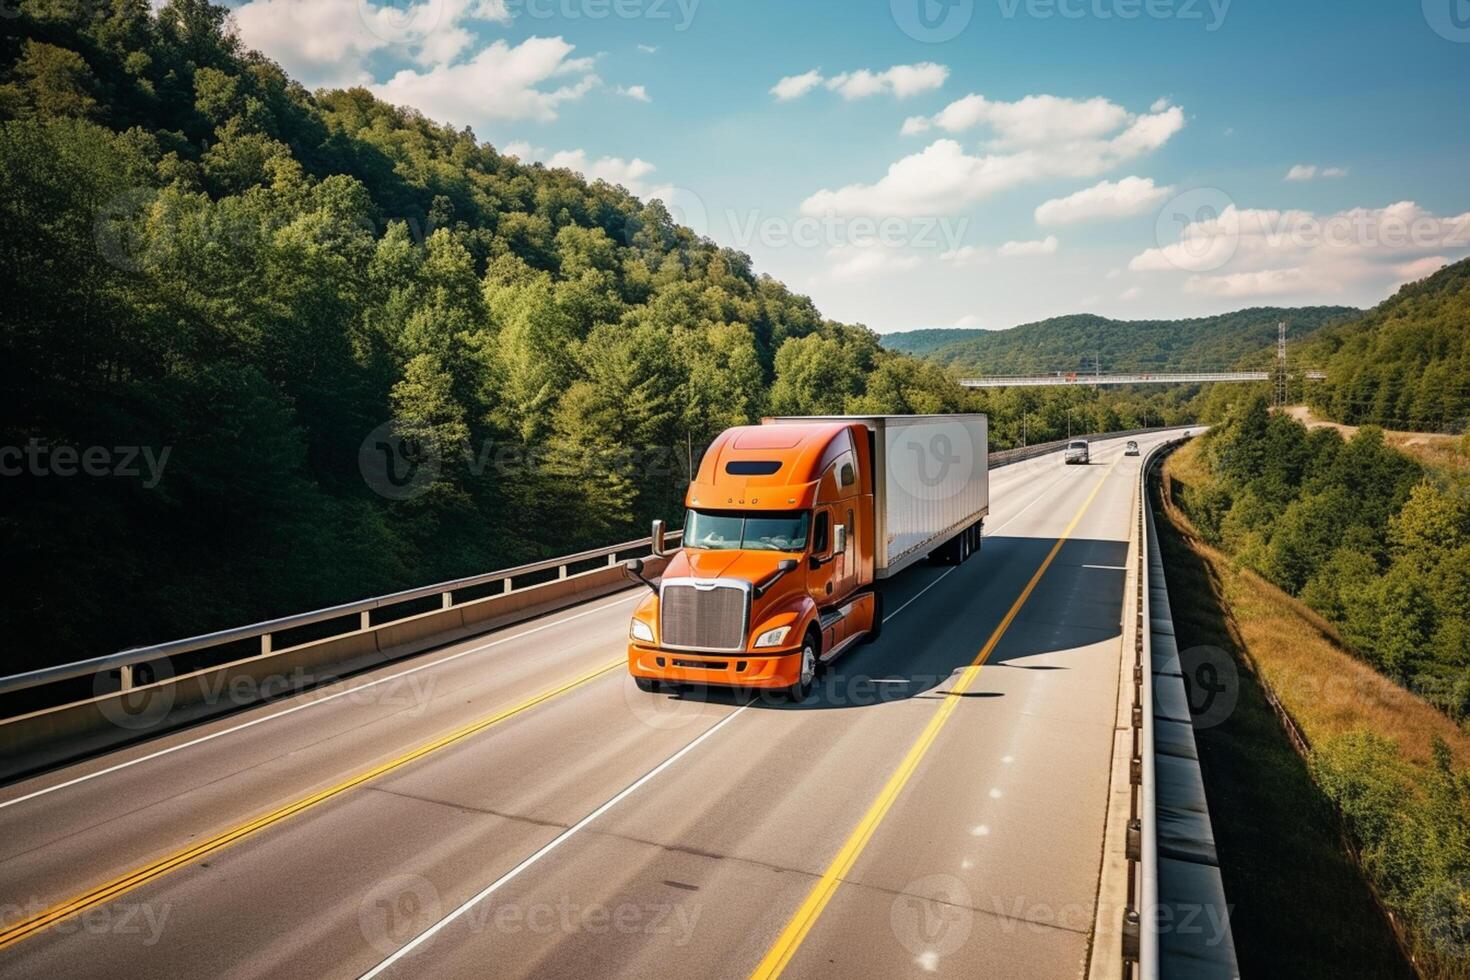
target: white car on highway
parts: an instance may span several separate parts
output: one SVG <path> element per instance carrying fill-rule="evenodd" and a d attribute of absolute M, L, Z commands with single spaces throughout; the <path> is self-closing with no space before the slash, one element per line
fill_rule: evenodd
<path fill-rule="evenodd" d="M 1068 465 L 1075 464 L 1090 464 L 1089 444 L 1085 439 L 1071 440 L 1064 451 L 1064 463 Z"/>

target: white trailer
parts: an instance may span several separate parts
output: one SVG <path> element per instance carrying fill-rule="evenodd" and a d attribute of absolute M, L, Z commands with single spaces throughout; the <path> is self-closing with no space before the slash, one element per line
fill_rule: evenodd
<path fill-rule="evenodd" d="M 887 578 L 930 554 L 959 562 L 979 547 L 980 525 L 989 510 L 988 453 L 988 416 L 979 413 L 939 415 L 823 416 L 817 419 L 863 423 L 868 428 L 874 471 L 876 537 L 875 578 Z M 763 420 L 770 423 L 810 423 L 815 417 L 780 417 Z"/>

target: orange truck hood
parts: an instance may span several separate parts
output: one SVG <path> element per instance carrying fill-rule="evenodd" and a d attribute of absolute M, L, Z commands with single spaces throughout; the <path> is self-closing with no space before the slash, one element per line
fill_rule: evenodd
<path fill-rule="evenodd" d="M 680 549 L 669 561 L 663 573 L 664 578 L 690 577 L 705 580 L 720 578 L 730 578 L 757 584 L 774 575 L 781 560 L 794 558 L 801 559 L 798 554 L 770 551 Z"/>

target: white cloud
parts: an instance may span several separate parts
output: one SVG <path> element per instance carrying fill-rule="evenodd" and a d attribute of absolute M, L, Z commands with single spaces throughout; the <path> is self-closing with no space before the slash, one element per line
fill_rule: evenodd
<path fill-rule="evenodd" d="M 1078 191 L 1066 197 L 1048 200 L 1035 209 L 1035 220 L 1040 225 L 1059 225 L 1096 219 L 1127 217 L 1143 213 L 1154 207 L 1170 195 L 1174 189 L 1168 186 L 1156 186 L 1152 179 L 1129 176 L 1116 182 L 1104 180 L 1092 187 Z"/>
<path fill-rule="evenodd" d="M 1302 182 L 1314 180 L 1319 177 L 1324 178 L 1341 178 L 1348 176 L 1348 169 L 1334 166 L 1326 167 L 1320 167 L 1316 165 L 1299 164 L 1291 167 L 1284 179 L 1288 181 Z"/>
<path fill-rule="evenodd" d="M 861 69 L 825 78 L 817 68 L 801 74 L 782 78 L 770 91 L 780 101 L 788 101 L 802 96 L 819 86 L 823 86 L 850 101 L 887 93 L 901 99 L 941 87 L 949 75 L 949 68 L 929 61 L 910 65 L 895 65 L 884 71 Z"/>
<path fill-rule="evenodd" d="M 990 195 L 1030 182 L 1057 177 L 1095 177 L 1163 146 L 1184 124 L 1182 109 L 1170 106 L 1161 112 L 1135 116 L 1099 98 L 1082 103 L 1048 96 L 1031 96 L 1016 103 L 993 103 L 974 95 L 958 101 L 935 117 L 940 128 L 964 130 L 986 118 L 1000 135 L 988 145 L 993 152 L 972 156 L 955 139 L 939 138 L 923 150 L 900 159 L 877 182 L 820 190 L 803 201 L 802 213 L 819 215 L 829 213 L 914 216 L 955 213 Z"/>
<path fill-rule="evenodd" d="M 1305 268 L 1289 268 L 1237 273 L 1219 276 L 1192 276 L 1185 282 L 1184 289 L 1187 293 L 1235 299 L 1254 297 L 1277 296 L 1300 293 L 1327 293 L 1340 291 L 1341 284 L 1313 277 Z"/>
<path fill-rule="evenodd" d="M 601 82 L 592 71 L 592 58 L 569 58 L 574 46 L 559 37 L 531 37 L 513 47 L 498 39 L 461 64 L 439 65 L 422 72 L 404 68 L 384 83 L 370 86 L 373 93 L 386 101 L 413 106 L 431 118 L 459 126 L 494 120 L 555 120 L 560 103 L 580 98 Z"/>
<path fill-rule="evenodd" d="M 1158 113 L 1163 111 L 1169 107 L 1170 103 L 1168 98 L 1160 98 L 1153 103 L 1150 107 L 1150 112 Z"/>
<path fill-rule="evenodd" d="M 500 154 L 508 156 L 512 156 L 528 162 L 541 157 L 545 154 L 544 148 L 535 147 L 527 141 L 516 140 L 505 143 L 500 149 Z"/>
<path fill-rule="evenodd" d="M 1394 274 L 1404 281 L 1415 281 L 1426 277 L 1438 271 L 1446 265 L 1451 263 L 1451 259 L 1441 255 L 1435 255 L 1401 264 L 1394 268 Z"/>
<path fill-rule="evenodd" d="M 644 181 L 657 169 L 653 164 L 636 157 L 630 160 L 607 155 L 592 160 L 584 149 L 578 149 L 554 152 L 543 161 L 548 167 L 570 169 L 590 180 L 604 180 L 612 184 L 620 185 L 633 194 L 641 198 L 662 197 L 667 199 L 670 187 L 651 186 Z"/>
<path fill-rule="evenodd" d="M 823 80 L 819 70 L 814 69 L 799 75 L 783 77 L 770 89 L 770 93 L 774 95 L 779 101 L 788 101 L 799 97 L 821 84 Z"/>
<path fill-rule="evenodd" d="M 618 86 L 615 90 L 617 93 L 641 102 L 651 102 L 645 86 L 641 85 L 623 86 Z"/>
<path fill-rule="evenodd" d="M 1119 300 L 1130 301 L 1136 299 L 1143 294 L 1140 286 L 1132 286 L 1120 293 Z"/>
<path fill-rule="evenodd" d="M 977 328 L 981 326 L 982 322 L 981 318 L 974 314 L 967 314 L 955 321 L 953 325 L 956 328 L 966 329 Z"/>
<path fill-rule="evenodd" d="M 655 53 L 659 50 L 658 46 L 643 44 L 637 44 L 637 49 L 641 52 L 647 54 L 651 54 Z"/>
<path fill-rule="evenodd" d="M 1030 257 L 1055 254 L 1059 247 L 1059 242 L 1056 236 L 1052 235 L 1040 240 L 1028 241 L 1008 241 L 998 248 L 998 254 L 1003 257 Z"/>
<path fill-rule="evenodd" d="M 919 256 L 902 254 L 892 249 L 875 245 L 869 246 L 841 245 L 828 250 L 827 255 L 832 261 L 828 268 L 828 277 L 835 279 L 855 279 L 912 269 L 920 264 Z"/>
<path fill-rule="evenodd" d="M 469 21 L 509 23 L 512 17 L 503 0 L 422 0 L 405 7 L 373 4 L 372 0 L 314 0 L 308 4 L 292 0 L 251 0 L 234 10 L 233 16 L 243 42 L 279 62 L 288 73 L 309 87 L 341 87 L 371 82 L 367 59 L 380 52 L 398 51 L 418 65 L 446 64 L 461 54 L 475 39 L 465 25 Z"/>
<path fill-rule="evenodd" d="M 962 268 L 986 264 L 989 260 L 990 256 L 988 251 L 977 246 L 967 245 L 941 252 L 938 256 L 941 262 Z"/>
<path fill-rule="evenodd" d="M 1470 213 L 1454 216 L 1436 216 L 1412 202 L 1401 202 L 1378 209 L 1358 208 L 1321 216 L 1305 210 L 1240 209 L 1231 204 L 1216 216 L 1184 227 L 1177 242 L 1142 252 L 1130 260 L 1130 271 L 1181 274 L 1186 293 L 1239 299 L 1243 297 L 1333 295 L 1355 287 L 1379 289 L 1423 276 L 1454 257 L 1470 252 Z"/>
<path fill-rule="evenodd" d="M 933 117 L 913 117 L 904 123 L 907 132 L 922 132 L 932 127 L 954 134 L 984 125 L 996 133 L 992 148 L 1031 146 L 1100 139 L 1145 120 L 1161 120 L 1175 131 L 1183 126 L 1183 110 L 1166 104 L 1142 116 L 1131 114 L 1123 107 L 1101 97 L 1077 100 L 1049 95 L 1031 95 L 1014 102 L 993 101 L 976 94 L 970 94 L 951 103 Z"/>
<path fill-rule="evenodd" d="M 1047 96 L 1029 96 L 1013 103 L 993 102 L 975 94 L 951 103 L 933 118 L 911 117 L 905 124 L 905 132 L 918 132 L 934 127 L 957 133 L 984 123 L 997 133 L 982 155 L 969 155 L 955 139 L 939 138 L 923 150 L 896 161 L 877 182 L 820 190 L 803 201 L 802 210 L 805 214 L 844 213 L 915 216 L 953 213 L 995 193 L 1030 182 L 1057 177 L 1094 177 L 1162 147 L 1185 124 L 1182 109 L 1171 105 L 1159 112 L 1134 115 L 1102 98 L 1080 101 Z"/>

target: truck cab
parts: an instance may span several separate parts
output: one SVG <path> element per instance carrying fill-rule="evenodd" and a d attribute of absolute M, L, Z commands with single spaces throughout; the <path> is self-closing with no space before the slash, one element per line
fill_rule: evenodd
<path fill-rule="evenodd" d="M 721 434 L 709 448 L 687 493 L 682 547 L 665 554 L 656 525 L 654 553 L 667 555 L 667 563 L 657 584 L 645 576 L 642 560 L 627 563 L 627 571 L 650 589 L 633 614 L 628 647 L 628 669 L 641 689 L 653 691 L 662 683 L 737 686 L 780 690 L 796 701 L 808 696 L 820 663 L 830 661 L 861 640 L 874 637 L 881 625 L 880 597 L 874 590 L 873 442 L 861 421 L 817 420 L 805 423 L 735 427 Z"/>

